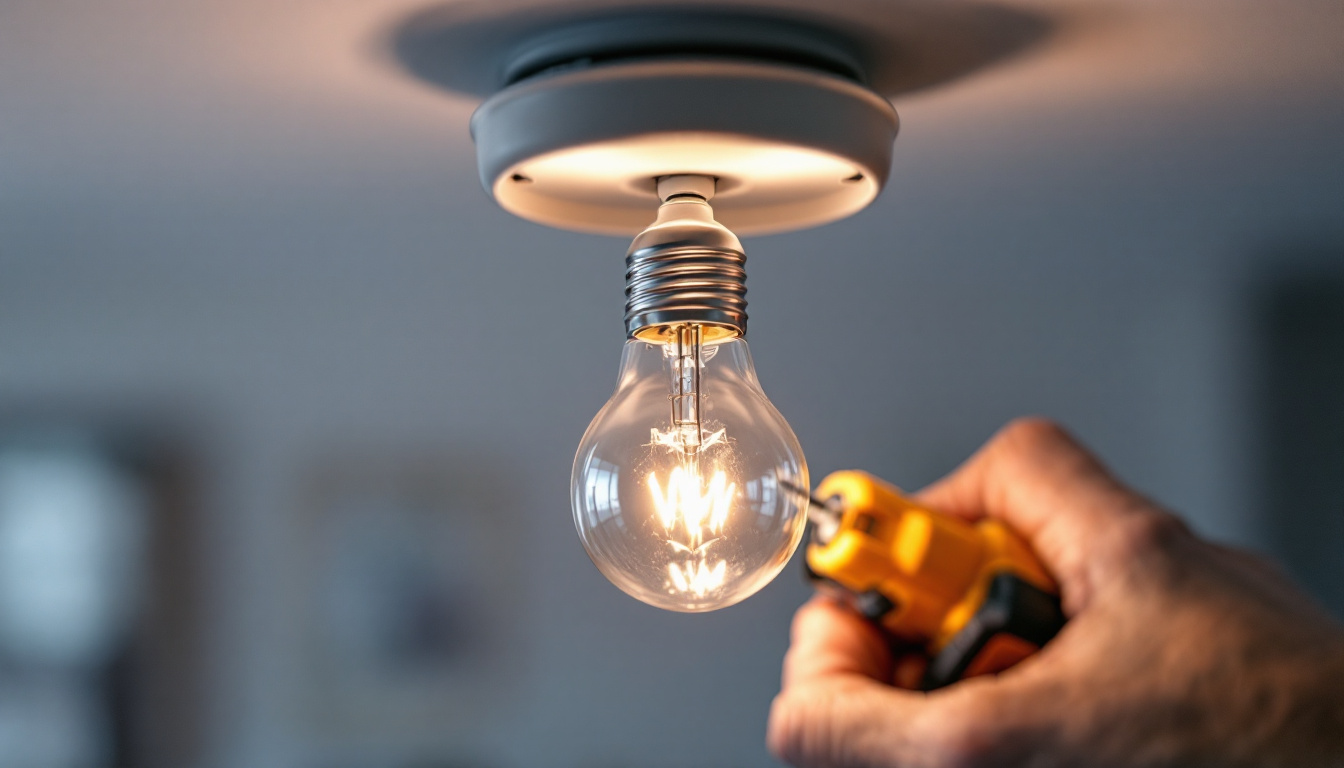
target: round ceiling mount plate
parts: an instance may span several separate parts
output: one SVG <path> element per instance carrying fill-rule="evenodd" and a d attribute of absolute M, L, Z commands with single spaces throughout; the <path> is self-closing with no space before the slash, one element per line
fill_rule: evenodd
<path fill-rule="evenodd" d="M 771 233 L 818 225 L 851 215 L 871 203 L 886 182 L 899 121 L 889 101 L 870 85 L 881 81 L 883 91 L 912 89 L 984 63 L 984 49 L 971 56 L 924 55 L 925 67 L 907 66 L 896 75 L 882 42 L 859 32 L 863 25 L 824 23 L 784 1 L 707 4 L 690 0 L 672 6 L 602 0 L 557 3 L 528 9 L 516 1 L 492 16 L 455 7 L 418 16 L 401 26 L 393 43 L 402 63 L 422 77 L 454 91 L 489 95 L 471 119 L 482 183 L 505 209 L 525 218 L 556 227 L 613 235 L 636 234 L 653 220 L 659 202 L 654 189 L 659 176 L 691 174 L 716 178 L 714 206 L 718 220 L 741 234 Z M 932 31 L 953 17 L 910 13 Z M 930 32 L 922 40 L 926 46 L 950 39 Z"/>
<path fill-rule="evenodd" d="M 850 215 L 873 201 L 887 177 L 898 120 L 888 101 L 852 82 L 808 69 L 750 62 L 666 59 L 587 66 L 527 80 L 503 90 L 480 106 L 472 121 L 482 182 L 506 210 L 543 224 L 597 233 L 623 235 L 638 233 L 652 221 L 657 211 L 656 179 L 672 175 L 705 175 L 717 179 L 713 203 L 718 220 L 741 234 L 777 232 L 821 224 Z"/>

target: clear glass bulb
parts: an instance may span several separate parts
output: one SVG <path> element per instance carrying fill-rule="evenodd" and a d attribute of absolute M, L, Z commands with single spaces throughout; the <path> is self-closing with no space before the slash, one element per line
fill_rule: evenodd
<path fill-rule="evenodd" d="M 721 329 L 692 323 L 666 329 L 657 341 L 632 339 L 625 344 L 617 390 L 590 425 L 578 448 L 571 481 L 575 523 L 586 551 L 603 574 L 625 592 L 656 607 L 683 612 L 704 612 L 732 605 L 759 591 L 781 571 L 799 544 L 805 527 L 806 497 L 791 489 L 810 488 L 805 460 L 794 433 L 760 388 L 745 340 L 739 337 L 713 338 Z"/>

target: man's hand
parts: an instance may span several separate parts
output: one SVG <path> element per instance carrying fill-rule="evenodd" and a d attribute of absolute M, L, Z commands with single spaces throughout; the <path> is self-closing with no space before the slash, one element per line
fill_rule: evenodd
<path fill-rule="evenodd" d="M 1047 766 L 1344 765 L 1344 632 L 1265 560 L 1199 540 L 1177 519 L 1115 480 L 1098 461 L 1051 422 L 1025 419 L 1006 428 L 956 472 L 918 495 L 930 507 L 974 519 L 987 515 L 1003 520 L 1027 538 L 1059 582 L 1069 623 L 1039 654 L 998 676 L 974 678 L 928 694 L 893 686 L 907 678 L 879 631 L 843 606 L 818 597 L 798 611 L 783 672 L 783 689 L 772 705 L 767 740 L 774 755 L 797 766 Z"/>

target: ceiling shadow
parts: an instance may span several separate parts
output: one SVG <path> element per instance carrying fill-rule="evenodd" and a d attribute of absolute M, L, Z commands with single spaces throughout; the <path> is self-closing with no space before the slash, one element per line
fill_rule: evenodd
<path fill-rule="evenodd" d="M 476 0 L 430 5 L 395 23 L 383 38 L 382 51 L 412 76 L 448 92 L 483 98 L 506 86 L 508 63 L 527 40 L 567 24 L 646 15 L 655 24 L 659 16 L 691 13 L 719 17 L 726 25 L 742 19 L 761 19 L 813 28 L 833 40 L 842 41 L 863 68 L 863 82 L 889 98 L 947 84 L 1039 48 L 1058 29 L 1059 19 L 988 3 L 923 0 L 832 0 L 825 5 L 795 0 L 741 0 L 709 4 L 695 0 L 680 3 L 592 0 L 559 3 L 534 0 Z"/>

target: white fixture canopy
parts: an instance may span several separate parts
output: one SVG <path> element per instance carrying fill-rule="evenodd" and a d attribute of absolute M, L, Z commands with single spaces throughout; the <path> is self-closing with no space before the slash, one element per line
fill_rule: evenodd
<path fill-rule="evenodd" d="M 714 207 L 718 220 L 738 234 L 772 233 L 819 225 L 851 215 L 868 205 L 886 184 L 899 120 L 885 93 L 902 92 L 951 79 L 1027 44 L 1028 16 L 1005 16 L 1011 36 L 986 34 L 983 17 L 966 15 L 981 6 L 953 2 L 956 13 L 932 12 L 929 4 L 908 3 L 907 23 L 899 31 L 856 23 L 853 0 L 847 0 L 850 16 L 823 17 L 787 2 L 718 4 L 562 3 L 525 12 L 516 6 L 494 15 L 449 8 L 408 21 L 397 42 L 402 60 L 423 78 L 457 91 L 488 96 L 470 121 L 483 185 L 506 210 L 539 223 L 586 232 L 629 236 L 649 225 L 658 206 L 657 179 L 668 176 L 691 175 L 715 178 Z"/>

